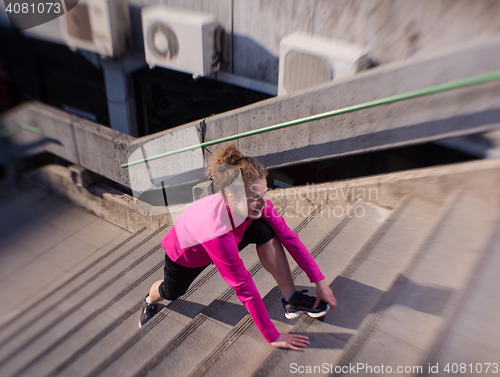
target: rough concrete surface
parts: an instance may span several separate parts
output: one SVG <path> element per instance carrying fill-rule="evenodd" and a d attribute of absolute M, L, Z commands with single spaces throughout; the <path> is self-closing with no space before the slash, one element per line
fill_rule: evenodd
<path fill-rule="evenodd" d="M 218 21 L 229 34 L 228 47 L 231 63 L 225 70 L 241 76 L 277 85 L 278 75 L 279 42 L 284 36 L 299 31 L 359 44 L 370 48 L 370 58 L 377 63 L 385 63 L 403 60 L 410 57 L 431 55 L 444 49 L 461 45 L 465 42 L 479 40 L 499 33 L 498 19 L 500 14 L 499 2 L 488 0 L 469 1 L 465 0 L 422 0 L 415 2 L 392 0 L 294 0 L 268 1 L 242 0 L 236 1 L 226 0 L 190 1 L 182 0 L 162 0 L 166 5 L 216 14 Z M 26 32 L 29 37 L 45 39 L 64 44 L 60 31 L 59 18 Z M 158 3 L 151 0 L 129 0 L 133 30 L 141 30 L 140 9 L 145 6 Z M 136 51 L 143 53 L 142 32 L 133 36 Z"/>

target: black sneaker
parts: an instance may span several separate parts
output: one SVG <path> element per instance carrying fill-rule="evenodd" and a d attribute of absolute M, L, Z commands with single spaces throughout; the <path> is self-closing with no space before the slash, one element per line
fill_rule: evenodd
<path fill-rule="evenodd" d="M 146 298 L 150 295 L 147 295 L 144 299 L 143 303 L 143 307 L 140 318 L 139 327 L 140 329 L 147 322 L 157 314 L 158 310 L 158 304 L 149 304 L 146 302 Z"/>
<path fill-rule="evenodd" d="M 318 318 L 324 316 L 329 309 L 329 305 L 325 301 L 321 301 L 317 308 L 313 308 L 317 297 L 312 297 L 305 294 L 302 292 L 307 292 L 307 290 L 299 291 L 301 292 L 296 291 L 287 303 L 283 297 L 282 302 L 285 312 L 285 317 L 288 319 L 292 319 L 297 318 L 300 314 L 305 313 L 314 318 Z"/>

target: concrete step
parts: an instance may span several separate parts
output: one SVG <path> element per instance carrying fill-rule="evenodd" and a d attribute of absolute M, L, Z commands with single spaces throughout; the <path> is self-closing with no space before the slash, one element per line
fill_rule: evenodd
<path fill-rule="evenodd" d="M 419 367 L 439 335 L 439 331 L 445 323 L 445 315 L 461 295 L 469 280 L 474 272 L 493 230 L 493 225 L 500 212 L 496 207 L 470 196 L 461 194 L 453 206 L 422 250 L 408 266 L 374 313 L 365 322 L 365 328 L 352 343 L 346 354 L 339 363 L 340 366 L 359 363 L 375 366 L 382 363 L 396 371 L 399 366 L 412 368 L 398 371 L 400 376 L 413 375 L 421 371 L 412 367 Z"/>
<path fill-rule="evenodd" d="M 120 316 L 121 312 L 115 311 L 121 300 L 133 290 L 134 285 L 139 284 L 149 277 L 153 271 L 161 269 L 163 261 L 163 256 L 159 242 L 164 235 L 165 229 L 158 231 L 146 238 L 146 242 L 139 243 L 138 247 L 133 247 L 117 259 L 100 270 L 89 272 L 94 274 L 85 287 L 79 287 L 63 301 L 58 303 L 38 317 L 33 321 L 29 323 L 14 337 L 5 342 L 0 355 L 0 374 L 5 375 L 12 373 L 19 375 L 24 368 L 33 367 L 35 363 L 57 348 L 62 348 L 64 343 L 71 339 L 76 331 L 83 329 L 90 324 L 95 328 Z M 92 332 L 87 329 L 85 333 L 87 337 Z M 95 318 L 102 318 L 101 323 Z"/>
<path fill-rule="evenodd" d="M 67 234 L 52 225 L 50 220 L 58 217 L 72 206 L 40 189 L 32 188 L 31 189 L 19 192 L 12 200 L 4 204 L 0 209 L 0 284 L 7 285 L 12 284 L 12 279 L 15 279 L 22 269 L 40 259 L 44 252 L 54 244 L 66 238 Z M 10 307 L 12 302 L 18 302 L 18 297 L 14 301 L 10 300 L 11 296 L 5 292 L 1 292 L 0 299 L 4 305 L 0 310 L 0 322 L 4 322 L 13 316 Z M 44 280 L 50 283 L 57 276 L 53 275 L 45 279 L 38 279 L 37 284 L 40 289 L 44 288 Z M 32 237 L 34 232 L 37 237 Z"/>
<path fill-rule="evenodd" d="M 163 307 L 159 314 L 144 327 L 138 331 L 138 322 L 142 305 L 142 299 L 153 281 L 161 279 L 163 275 L 159 273 L 150 281 L 149 286 L 145 285 L 142 289 L 140 300 L 123 315 L 91 339 L 85 342 L 81 342 L 79 347 L 70 355 L 60 358 L 52 365 L 52 369 L 48 376 L 85 376 L 99 366 L 99 370 L 107 368 L 117 356 L 127 352 L 131 348 L 144 341 L 150 331 L 154 330 L 156 334 L 162 334 L 159 341 L 167 341 L 171 337 L 182 330 L 201 309 L 210 304 L 212 295 L 223 282 L 215 268 L 209 267 L 195 281 L 186 294 L 175 301 Z M 242 251 L 242 259 L 250 262 L 255 251 L 250 247 Z M 148 343 L 143 350 L 148 352 L 159 347 L 154 344 Z M 166 326 L 167 330 L 161 328 Z"/>
<path fill-rule="evenodd" d="M 154 369 L 150 366 L 134 376 L 142 376 L 149 372 L 147 376 L 160 376 L 174 369 L 176 375 L 185 375 L 193 372 L 196 367 L 194 361 L 214 363 L 217 367 L 209 370 L 205 373 L 224 374 L 231 365 L 231 375 L 246 375 L 249 367 L 254 369 L 274 348 L 264 342 L 261 335 L 244 309 L 240 310 L 239 318 L 243 320 L 234 324 L 231 330 L 224 333 L 217 331 L 218 339 L 209 336 L 216 321 L 224 322 L 224 318 L 231 309 L 230 304 L 237 305 L 237 301 L 233 299 L 224 307 L 211 317 L 211 321 L 206 323 L 205 327 L 200 326 L 196 328 L 197 332 L 185 344 L 173 346 L 168 357 L 164 353 L 163 358 Z M 351 232 L 355 229 L 362 232 L 354 244 L 358 251 L 362 244 L 386 218 L 388 211 L 367 203 L 359 203 L 365 210 L 366 217 L 364 222 L 354 216 L 341 219 L 333 217 L 318 217 L 319 222 L 330 222 L 329 226 L 323 226 L 323 232 L 319 232 L 317 227 L 311 222 L 304 230 L 306 234 L 310 232 L 316 236 L 316 246 L 311 247 L 311 252 L 317 259 L 323 256 L 327 248 L 336 240 L 342 239 L 343 234 Z M 286 322 L 280 300 L 281 296 L 272 277 L 263 270 L 257 273 L 254 278 L 267 306 L 270 317 L 280 332 L 288 332 L 296 321 Z M 312 284 L 305 279 L 296 286 L 299 290 L 305 287 L 310 288 Z M 294 277 L 299 276 L 300 268 L 292 266 L 292 273 Z M 183 357 L 184 362 L 179 363 L 180 355 L 189 353 L 189 357 Z M 323 272 L 329 267 L 320 262 Z M 196 351 L 191 352 L 189 347 L 193 347 L 196 343 Z M 213 348 L 214 340 L 218 340 L 217 347 Z M 329 242 L 323 241 L 329 238 Z"/>
<path fill-rule="evenodd" d="M 17 335 L 18 329 L 25 326 L 16 327 L 12 325 L 31 311 L 27 310 L 53 289 L 64 282 L 131 236 L 131 233 L 114 225 L 41 190 L 32 188 L 21 192 L 10 202 L 0 210 L 0 221 L 4 222 L 0 228 L 0 283 L 3 288 L 0 292 L 0 325 L 0 344 L 8 333 Z"/>
<path fill-rule="evenodd" d="M 28 329 L 34 322 L 53 310 L 53 307 L 82 290 L 91 282 L 104 273 L 126 256 L 126 255 L 146 242 L 153 232 L 144 227 L 132 235 L 122 240 L 118 240 L 116 245 L 110 249 L 104 248 L 95 253 L 83 263 L 70 270 L 63 276 L 45 289 L 38 292 L 13 313 L 12 318 L 4 323 L 0 328 L 0 349 L 5 342 L 9 342 L 14 337 L 18 337 L 21 332 Z"/>
<path fill-rule="evenodd" d="M 46 191 L 35 187 L 31 187 L 4 198 L 0 202 L 0 225 L 4 230 L 4 226 L 8 226 L 13 220 L 11 214 L 13 210 L 18 211 L 24 211 L 44 200 L 48 199 L 51 195 Z"/>
<path fill-rule="evenodd" d="M 357 336 L 362 329 L 362 324 L 365 318 L 370 315 L 379 301 L 385 294 L 418 250 L 420 245 L 429 233 L 437 216 L 438 206 L 415 198 L 406 197 L 395 210 L 376 234 L 341 272 L 331 271 L 327 277 L 332 282 L 331 287 L 338 301 L 338 307 L 320 322 L 304 315 L 291 332 L 306 334 L 309 338 L 312 345 L 300 353 L 288 352 L 277 348 L 258 368 L 252 375 L 257 376 L 271 375 L 276 376 L 290 375 L 292 368 L 296 373 L 299 367 L 310 366 L 320 366 L 327 362 L 334 365 L 342 357 L 349 341 Z"/>
<path fill-rule="evenodd" d="M 3 179 L 0 179 L 0 211 L 4 206 L 9 204 L 16 199 L 23 190 L 15 185 L 13 180 L 7 179 L 6 180 L 4 176 Z M 10 168 L 7 169 L 13 172 Z"/>
<path fill-rule="evenodd" d="M 215 293 L 227 287 L 213 265 L 207 268 L 204 272 L 193 284 L 185 295 L 165 307 L 156 317 L 140 330 L 136 331 L 142 300 L 149 287 L 144 288 L 135 304 L 127 309 L 122 315 L 94 336 L 85 340 L 80 339 L 79 347 L 72 349 L 72 353 L 59 354 L 51 360 L 44 360 L 44 364 L 51 365 L 50 371 L 46 375 L 50 376 L 63 375 L 82 376 L 88 373 L 93 374 L 92 369 L 97 370 L 106 369 L 110 363 L 132 348 L 141 350 L 140 344 L 152 329 L 163 334 L 159 340 L 164 342 L 181 330 L 187 324 L 205 307 L 209 305 L 217 297 Z M 239 254 L 247 267 L 253 265 L 257 259 L 255 247 L 249 246 Z M 291 224 L 301 225 L 298 217 L 294 216 L 289 218 Z M 149 343 L 145 350 L 150 353 L 154 345 Z M 158 274 L 151 282 L 162 278 L 162 274 Z M 166 326 L 169 331 L 161 331 L 160 326 Z"/>
<path fill-rule="evenodd" d="M 500 329 L 497 315 L 500 311 L 500 292 L 498 288 L 500 283 L 500 224 L 498 221 L 493 236 L 487 248 L 458 300 L 454 300 L 454 305 L 445 317 L 444 324 L 439 332 L 439 336 L 422 364 L 426 367 L 421 375 L 425 376 L 438 369 L 442 374 L 448 367 L 451 372 L 459 372 L 470 375 L 498 375 L 498 363 L 500 352 Z M 429 370 L 430 365 L 433 369 Z"/>
<path fill-rule="evenodd" d="M 44 323 L 49 323 L 54 320 L 54 312 L 65 312 L 64 307 L 80 306 L 94 296 L 98 290 L 114 276 L 125 270 L 132 263 L 145 253 L 149 252 L 153 246 L 157 246 L 162 232 L 143 231 L 144 238 L 133 245 L 125 244 L 118 249 L 112 248 L 85 267 L 65 284 L 61 284 L 51 291 L 46 292 L 44 299 L 39 299 L 31 303 L 30 310 L 12 321 L 1 335 L 0 355 L 5 355 L 4 347 L 15 347 L 17 343 L 31 338 L 38 328 L 42 328 Z"/>
<path fill-rule="evenodd" d="M 178 308 L 157 316 L 144 327 L 149 333 L 132 343 L 124 345 L 86 376 L 99 376 L 132 375 L 144 373 L 164 362 L 172 362 L 177 365 L 169 365 L 169 375 L 179 375 L 180 371 L 186 368 L 190 369 L 196 360 L 201 360 L 210 349 L 205 342 L 215 345 L 248 313 L 236 297 L 233 291 L 216 272 L 214 281 L 202 286 L 197 293 L 202 296 L 195 301 L 207 304 L 198 308 L 196 315 L 187 324 L 179 315 L 183 308 Z M 260 292 L 271 289 L 276 284 L 269 274 L 262 269 L 253 246 L 252 247 L 253 266 L 245 263 L 252 276 Z M 322 208 L 314 208 L 311 214 L 296 225 L 293 229 L 299 231 L 299 235 L 311 226 Z M 188 355 L 179 360 L 178 354 Z M 178 328 L 177 322 L 182 322 L 182 328 Z M 155 331 L 148 331 L 153 325 Z M 159 350 L 156 354 L 150 350 Z"/>
<path fill-rule="evenodd" d="M 42 350 L 33 358 L 20 361 L 22 367 L 14 372 L 11 376 L 30 376 L 36 373 L 46 374 L 54 368 L 54 362 L 58 362 L 62 358 L 66 358 L 80 348 L 82 343 L 86 343 L 98 336 L 124 318 L 124 312 L 128 316 L 134 315 L 138 310 L 144 294 L 154 281 L 158 280 L 161 276 L 161 270 L 163 266 L 163 262 L 161 262 L 151 268 L 134 282 L 128 286 L 124 290 L 100 307 L 91 313 L 80 313 L 65 323 L 64 333 L 58 337 L 54 333 L 50 341 L 40 342 L 39 345 Z M 110 310 L 106 310 L 107 306 L 112 310 L 119 310 L 121 314 L 120 318 L 110 314 Z M 133 300 L 137 303 L 125 311 L 122 307 L 127 305 L 129 300 Z"/>

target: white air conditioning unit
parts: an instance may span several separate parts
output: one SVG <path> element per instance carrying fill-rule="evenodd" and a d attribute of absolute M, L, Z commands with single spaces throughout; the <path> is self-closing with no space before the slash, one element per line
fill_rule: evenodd
<path fill-rule="evenodd" d="M 109 57 L 118 56 L 124 53 L 131 48 L 131 24 L 127 0 L 65 0 L 66 6 L 69 11 L 61 18 L 62 32 L 68 46 L 72 49 L 80 49 L 95 52 L 104 57 Z"/>
<path fill-rule="evenodd" d="M 193 76 L 205 76 L 217 71 L 219 67 L 215 45 L 215 34 L 218 26 L 215 15 L 176 8 L 169 7 L 162 4 L 158 4 L 142 8 L 142 21 L 146 61 L 150 67 L 158 66 L 193 74 Z"/>
<path fill-rule="evenodd" d="M 368 66 L 367 49 L 358 45 L 311 35 L 297 33 L 284 37 L 280 42 L 278 96 L 319 85 L 339 78 L 351 76 Z"/>

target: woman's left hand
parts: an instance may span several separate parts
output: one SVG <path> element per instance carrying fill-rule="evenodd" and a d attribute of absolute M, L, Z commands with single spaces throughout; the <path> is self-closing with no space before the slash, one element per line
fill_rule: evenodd
<path fill-rule="evenodd" d="M 303 348 L 307 347 L 310 343 L 307 337 L 303 335 L 295 334 L 289 334 L 283 333 L 285 334 L 280 334 L 279 338 L 275 341 L 270 344 L 273 346 L 279 348 L 285 348 L 297 351 L 302 351 L 302 347 Z"/>
<path fill-rule="evenodd" d="M 324 280 L 322 280 L 315 283 L 316 287 L 316 301 L 314 307 L 315 309 L 320 304 L 321 300 L 323 300 L 329 304 L 330 308 L 330 310 L 332 310 L 336 307 L 337 303 L 332 291 Z"/>

